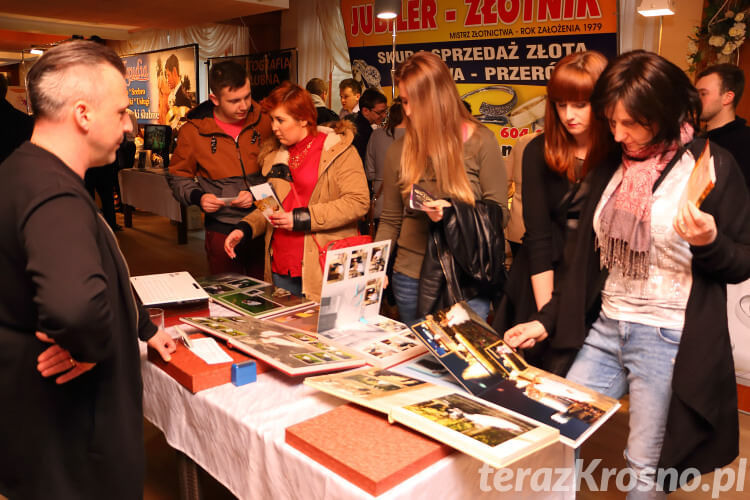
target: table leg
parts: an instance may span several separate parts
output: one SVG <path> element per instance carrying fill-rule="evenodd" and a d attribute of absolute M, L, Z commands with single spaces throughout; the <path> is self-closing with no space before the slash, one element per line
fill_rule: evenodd
<path fill-rule="evenodd" d="M 181 216 L 181 220 L 177 226 L 177 230 L 178 244 L 187 244 L 187 211 L 185 205 L 180 205 Z"/>
<path fill-rule="evenodd" d="M 201 500 L 201 492 L 198 474 L 197 464 L 189 457 L 180 451 L 175 449 L 178 461 L 179 491 L 181 500 Z"/>
<path fill-rule="evenodd" d="M 124 223 L 125 227 L 130 228 L 132 227 L 132 218 L 133 208 L 131 205 L 123 204 Z"/>

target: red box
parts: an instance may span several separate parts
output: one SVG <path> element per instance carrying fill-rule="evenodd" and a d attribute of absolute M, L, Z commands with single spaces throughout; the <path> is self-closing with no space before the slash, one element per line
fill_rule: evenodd
<path fill-rule="evenodd" d="M 164 362 L 159 353 L 150 347 L 148 349 L 148 360 L 160 368 L 193 393 L 216 386 L 231 382 L 231 365 L 253 359 L 242 352 L 227 347 L 224 343 L 217 341 L 221 348 L 233 359 L 233 363 L 209 364 L 193 353 L 178 340 L 176 340 L 177 349 L 171 356 L 171 362 Z M 256 360 L 257 374 L 270 370 L 267 365 Z M 206 336 L 202 334 L 192 334 L 190 338 L 199 338 Z"/>
<path fill-rule="evenodd" d="M 308 456 L 372 495 L 378 496 L 434 463 L 454 452 L 451 448 L 404 427 L 399 424 L 389 424 L 386 416 L 352 404 L 347 404 L 315 417 L 286 428 L 286 443 Z"/>
<path fill-rule="evenodd" d="M 165 328 L 181 324 L 179 317 L 206 317 L 210 316 L 209 302 L 207 301 L 199 303 L 180 306 L 175 306 L 163 307 L 164 311 L 164 324 Z"/>

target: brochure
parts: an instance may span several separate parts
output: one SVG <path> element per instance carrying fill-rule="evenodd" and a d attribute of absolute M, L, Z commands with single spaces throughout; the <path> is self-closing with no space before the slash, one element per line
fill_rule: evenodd
<path fill-rule="evenodd" d="M 269 220 L 269 216 L 275 212 L 284 212 L 283 206 L 270 183 L 267 182 L 250 186 L 250 191 L 254 198 L 254 206 Z"/>

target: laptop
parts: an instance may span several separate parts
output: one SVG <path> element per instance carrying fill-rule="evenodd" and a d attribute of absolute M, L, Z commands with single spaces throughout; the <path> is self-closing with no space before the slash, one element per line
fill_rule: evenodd
<path fill-rule="evenodd" d="M 175 306 L 208 302 L 209 296 L 187 271 L 178 272 L 155 274 L 130 277 L 131 283 L 143 305 L 149 307 Z"/>

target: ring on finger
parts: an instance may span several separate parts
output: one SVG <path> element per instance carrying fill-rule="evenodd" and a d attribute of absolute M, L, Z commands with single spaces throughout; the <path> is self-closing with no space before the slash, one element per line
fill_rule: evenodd
<path fill-rule="evenodd" d="M 76 364 L 75 360 L 71 357 L 72 358 L 69 358 L 71 365 L 71 367 L 75 367 L 76 365 Z"/>

